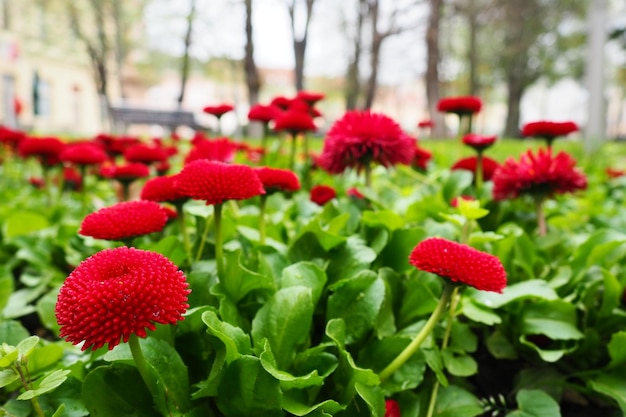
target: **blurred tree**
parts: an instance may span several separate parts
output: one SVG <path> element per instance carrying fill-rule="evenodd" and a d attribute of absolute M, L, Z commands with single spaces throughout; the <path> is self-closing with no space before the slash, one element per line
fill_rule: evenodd
<path fill-rule="evenodd" d="M 186 17 L 186 30 L 184 38 L 184 44 L 183 55 L 181 60 L 180 79 L 180 91 L 177 99 L 178 107 L 181 108 L 184 101 L 186 86 L 190 71 L 190 50 L 192 42 L 194 24 L 196 17 L 196 0 L 190 0 L 190 5 L 189 12 Z"/>
<path fill-rule="evenodd" d="M 426 34 L 427 64 L 425 78 L 427 98 L 430 119 L 433 123 L 433 127 L 431 130 L 431 136 L 436 137 L 445 137 L 445 129 L 443 116 L 437 109 L 437 104 L 440 98 L 440 81 L 439 68 L 441 60 L 440 49 L 440 24 L 442 17 L 443 0 L 428 0 L 429 6 L 429 13 Z"/>
<path fill-rule="evenodd" d="M 357 108 L 358 104 L 358 100 L 361 93 L 360 63 L 364 45 L 363 34 L 363 26 L 367 17 L 368 9 L 368 5 L 367 0 L 357 0 L 357 15 L 354 29 L 351 33 L 347 33 L 348 38 L 352 48 L 352 53 L 346 71 L 344 92 L 346 109 L 351 110 Z M 344 19 L 343 26 L 349 26 L 348 22 Z"/>
<path fill-rule="evenodd" d="M 305 57 L 308 38 L 308 34 L 314 6 L 316 0 L 304 0 L 304 8 L 302 17 L 305 21 L 299 34 L 298 28 L 300 20 L 297 14 L 296 5 L 302 2 L 298 0 L 287 0 L 287 4 L 291 25 L 295 63 L 295 87 L 297 91 L 304 90 L 304 73 Z"/>
<path fill-rule="evenodd" d="M 245 6 L 246 10 L 245 19 L 245 27 L 246 39 L 244 61 L 244 66 L 245 76 L 248 93 L 248 103 L 250 107 L 256 104 L 259 100 L 259 95 L 261 87 L 261 80 L 254 56 L 253 28 L 252 23 L 252 0 L 245 0 Z"/>

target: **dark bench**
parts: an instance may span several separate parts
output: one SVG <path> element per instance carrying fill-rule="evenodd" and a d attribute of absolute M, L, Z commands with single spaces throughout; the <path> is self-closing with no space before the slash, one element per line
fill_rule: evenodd
<path fill-rule="evenodd" d="M 174 129 L 178 126 L 186 126 L 196 130 L 207 130 L 208 128 L 197 123 L 193 112 L 182 110 L 161 110 L 131 107 L 110 107 L 110 113 L 114 126 L 116 130 L 124 129 L 129 125 L 133 124 L 156 125 L 162 126 L 170 130 Z"/>

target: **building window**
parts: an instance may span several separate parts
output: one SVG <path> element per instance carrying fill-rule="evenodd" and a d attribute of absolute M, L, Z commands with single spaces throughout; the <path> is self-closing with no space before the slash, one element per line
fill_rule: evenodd
<path fill-rule="evenodd" d="M 33 111 L 36 116 L 49 116 L 51 113 L 51 87 L 49 82 L 41 78 L 37 72 L 35 72 L 33 80 Z"/>

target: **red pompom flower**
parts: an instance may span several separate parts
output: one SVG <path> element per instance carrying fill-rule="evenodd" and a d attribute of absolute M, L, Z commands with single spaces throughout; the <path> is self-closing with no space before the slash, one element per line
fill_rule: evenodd
<path fill-rule="evenodd" d="M 271 104 L 269 105 L 256 104 L 249 109 L 248 116 L 249 121 L 256 121 L 264 123 L 268 123 L 276 118 L 280 113 L 281 109 L 276 106 Z"/>
<path fill-rule="evenodd" d="M 566 136 L 579 130 L 577 124 L 571 121 L 560 122 L 548 121 L 541 120 L 543 121 L 538 121 L 526 123 L 522 128 L 521 132 L 523 137 L 536 137 L 544 139 L 550 147 L 554 139 L 561 136 Z"/>
<path fill-rule="evenodd" d="M 164 227 L 167 221 L 167 215 L 161 206 L 156 202 L 144 200 L 117 203 L 112 206 L 106 207 L 88 215 L 82 221 L 79 232 L 82 236 L 90 236 L 97 239 L 114 240 L 126 240 L 135 237 L 155 232 L 161 231 Z"/>
<path fill-rule="evenodd" d="M 203 108 L 203 112 L 210 114 L 218 118 L 219 119 L 220 118 L 225 114 L 233 110 L 234 110 L 234 106 L 229 104 L 225 104 L 213 105 L 206 106 Z"/>
<path fill-rule="evenodd" d="M 476 151 L 480 153 L 494 144 L 496 140 L 496 136 L 487 136 L 471 133 L 464 135 L 462 139 L 462 143 L 472 148 Z"/>
<path fill-rule="evenodd" d="M 37 158 L 43 166 L 48 166 L 56 165 L 61 162 L 60 157 L 61 152 L 64 151 L 65 143 L 56 137 L 47 137 L 37 138 L 31 137 L 22 140 L 18 146 L 18 153 L 21 157 L 26 158 L 32 156 Z"/>
<path fill-rule="evenodd" d="M 301 186 L 298 177 L 293 171 L 286 169 L 282 169 L 267 167 L 255 167 L 254 171 L 263 185 L 266 193 L 269 194 L 276 191 L 281 191 L 294 192 L 299 190 Z"/>
<path fill-rule="evenodd" d="M 539 149 L 536 154 L 529 150 L 521 156 L 519 161 L 510 158 L 496 170 L 492 179 L 494 184 L 493 193 L 494 199 L 501 200 L 517 197 L 524 194 L 539 198 L 551 197 L 555 194 L 561 194 L 586 189 L 587 185 L 587 180 L 584 174 L 575 169 L 576 161 L 570 155 L 561 151 L 555 156 L 550 149 Z"/>
<path fill-rule="evenodd" d="M 417 244 L 410 255 L 409 260 L 412 265 L 421 270 L 447 278 L 454 282 L 460 282 L 480 290 L 501 293 L 506 286 L 507 280 L 505 271 L 500 260 L 495 256 L 478 250 L 469 246 L 441 238 L 429 238 Z"/>
<path fill-rule="evenodd" d="M 385 416 L 383 417 L 401 417 L 400 407 L 396 401 L 392 399 L 386 399 L 385 402 Z"/>
<path fill-rule="evenodd" d="M 243 164 L 228 164 L 200 159 L 186 164 L 178 175 L 175 184 L 183 193 L 193 199 L 206 200 L 207 205 L 220 204 L 227 200 L 244 200 L 265 193 L 263 185 L 251 167 Z"/>
<path fill-rule="evenodd" d="M 97 349 L 107 344 L 110 350 L 122 341 L 127 342 L 132 334 L 146 338 L 146 329 L 155 330 L 155 323 L 166 324 L 174 324 L 183 319 L 183 315 L 189 307 L 187 300 L 190 291 L 183 272 L 167 258 L 158 253 L 125 247 L 102 250 L 81 262 L 67 278 L 60 290 L 55 310 L 57 321 L 60 326 L 60 336 L 75 345 L 84 342 L 81 349 Z"/>
<path fill-rule="evenodd" d="M 315 203 L 321 206 L 325 205 L 327 203 L 331 200 L 337 196 L 335 189 L 329 186 L 325 185 L 315 185 L 310 191 L 310 200 Z"/>
<path fill-rule="evenodd" d="M 80 142 L 82 143 L 68 144 L 61 153 L 60 156 L 61 161 L 83 166 L 90 165 L 97 165 L 105 162 L 109 157 L 102 147 L 93 142 Z"/>
<path fill-rule="evenodd" d="M 469 171 L 473 173 L 475 178 L 477 175 L 476 171 L 477 169 L 477 159 L 476 155 L 471 157 L 463 158 L 458 160 L 452 165 L 451 170 L 464 170 Z M 492 179 L 495 172 L 499 166 L 499 163 L 491 158 L 482 155 L 482 166 L 483 178 L 486 182 Z"/>
<path fill-rule="evenodd" d="M 183 202 L 189 198 L 176 186 L 176 176 L 159 176 L 149 179 L 143 186 L 140 196 L 141 200 L 148 200 L 158 202 L 168 202 L 172 203 Z"/>
<path fill-rule="evenodd" d="M 366 111 L 347 111 L 343 117 L 335 122 L 327 134 L 324 143 L 324 147 L 319 161 L 326 170 L 332 173 L 341 173 L 348 168 L 354 168 L 358 171 L 369 168 L 372 163 L 387 167 L 397 164 L 411 164 L 414 153 L 415 140 L 407 135 L 394 120 L 383 114 Z"/>
<path fill-rule="evenodd" d="M 482 102 L 480 98 L 473 96 L 460 96 L 458 97 L 448 97 L 440 99 L 437 105 L 437 110 L 441 112 L 457 114 L 458 116 L 471 115 L 477 113 L 482 109 Z"/>

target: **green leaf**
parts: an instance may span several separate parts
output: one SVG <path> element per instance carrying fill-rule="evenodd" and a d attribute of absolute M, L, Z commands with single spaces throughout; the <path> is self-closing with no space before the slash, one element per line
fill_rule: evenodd
<path fill-rule="evenodd" d="M 0 311 L 2 311 L 6 306 L 10 297 L 14 290 L 14 279 L 11 272 L 8 267 L 0 268 Z"/>
<path fill-rule="evenodd" d="M 54 370 L 46 375 L 46 376 L 38 380 L 34 384 L 36 388 L 31 390 L 28 390 L 21 394 L 16 398 L 19 400 L 29 400 L 33 398 L 49 392 L 53 390 L 63 383 L 67 379 L 67 375 L 71 372 L 68 370 Z"/>
<path fill-rule="evenodd" d="M 57 298 L 60 287 L 57 287 L 47 293 L 37 301 L 36 306 L 36 310 L 40 319 L 42 323 L 46 328 L 51 330 L 58 335 L 59 329 L 60 327 L 57 322 L 55 312 Z"/>
<path fill-rule="evenodd" d="M 377 254 L 370 248 L 366 246 L 365 242 L 360 237 L 352 236 L 347 239 L 346 243 L 332 252 L 332 257 L 327 269 L 327 274 L 329 281 L 333 283 L 341 279 L 350 278 L 367 269 L 376 258 Z"/>
<path fill-rule="evenodd" d="M 362 224 L 366 226 L 373 227 L 382 226 L 392 231 L 402 228 L 406 222 L 400 215 L 395 212 L 388 210 L 381 210 L 379 211 L 364 211 L 362 218 Z"/>
<path fill-rule="evenodd" d="M 355 386 L 357 394 L 360 396 L 367 405 L 370 411 L 372 417 L 385 417 L 385 397 L 382 390 L 379 386 L 368 385 L 357 382 Z"/>
<path fill-rule="evenodd" d="M 55 365 L 63 357 L 64 349 L 60 344 L 53 344 L 51 343 L 34 349 L 28 358 L 28 366 L 30 374 L 35 374 L 39 372 Z"/>
<path fill-rule="evenodd" d="M 350 344 L 362 339 L 371 330 L 378 316 L 385 297 L 386 289 L 384 281 L 371 271 L 365 271 L 356 277 L 339 281 L 331 288 L 333 292 L 328 299 L 327 320 L 339 318 L 350 324 L 346 336 L 345 343 Z"/>
<path fill-rule="evenodd" d="M 457 354 L 452 350 L 446 347 L 442 352 L 443 363 L 450 374 L 459 377 L 468 377 L 476 374 L 478 370 L 478 364 L 471 356 L 464 354 Z"/>
<path fill-rule="evenodd" d="M 142 417 L 157 417 L 161 415 L 154 409 L 151 395 L 136 369 L 132 366 L 114 362 L 112 365 L 98 367 L 88 373 L 83 383 L 81 398 L 86 407 L 93 416 L 116 417 L 124 415 Z"/>
<path fill-rule="evenodd" d="M 19 380 L 19 375 L 12 369 L 4 369 L 0 370 L 0 388 L 2 388 L 18 380 Z"/>
<path fill-rule="evenodd" d="M 471 232 L 468 243 L 470 246 L 474 246 L 478 245 L 492 242 L 503 239 L 503 235 L 492 232 Z"/>
<path fill-rule="evenodd" d="M 226 265 L 225 276 L 221 283 L 231 296 L 234 301 L 238 302 L 252 291 L 264 289 L 269 290 L 274 290 L 274 283 L 273 279 L 252 271 L 243 265 L 241 261 L 244 253 L 240 250 L 230 252 L 225 252 L 225 263 Z"/>
<path fill-rule="evenodd" d="M 536 298 L 548 300 L 554 300 L 559 298 L 556 292 L 543 280 L 535 279 L 510 285 L 505 288 L 502 294 L 491 292 L 481 291 L 471 288 L 467 289 L 466 294 L 478 303 L 491 308 L 496 309 L 506 305 L 512 302 L 527 298 Z"/>
<path fill-rule="evenodd" d="M 282 408 L 289 413 L 296 416 L 323 416 L 327 415 L 332 416 L 346 408 L 332 399 L 331 399 L 312 405 L 308 405 L 303 399 L 296 395 L 297 393 L 293 391 L 289 391 L 284 393 L 282 405 Z"/>
<path fill-rule="evenodd" d="M 287 370 L 291 364 L 299 347 L 308 338 L 313 316 L 312 292 L 310 288 L 299 286 L 280 289 L 260 308 L 253 320 L 251 333 L 255 346 L 262 348 L 264 337 L 269 341 L 272 351 L 277 361 L 278 369 Z"/>
<path fill-rule="evenodd" d="M 232 362 L 237 359 L 242 355 L 247 355 L 252 353 L 250 338 L 242 329 L 220 320 L 213 311 L 207 311 L 202 314 L 202 320 L 206 325 L 209 333 L 216 337 L 223 343 L 226 348 L 226 355 L 225 359 L 227 363 Z"/>
<path fill-rule="evenodd" d="M 151 243 L 144 249 L 159 253 L 163 255 L 176 265 L 182 266 L 187 260 L 187 256 L 183 244 L 176 235 L 171 235 L 163 238 L 156 242 Z"/>
<path fill-rule="evenodd" d="M 0 361 L 0 368 L 6 368 L 12 365 L 16 361 L 18 360 L 19 352 L 15 347 L 4 344 L 0 348 L 0 354 L 1 352 Z"/>
<path fill-rule="evenodd" d="M 518 405 L 518 409 L 514 411 L 507 413 L 505 417 L 560 417 L 561 415 L 559 405 L 554 399 L 544 392 L 539 390 L 530 390 L 522 389 L 517 393 L 516 398 Z"/>
<path fill-rule="evenodd" d="M 595 391 L 612 398 L 618 405 L 622 412 L 626 414 L 626 378 L 623 369 L 616 369 L 609 372 L 602 372 L 599 376 L 592 378 L 588 381 L 588 386 Z"/>
<path fill-rule="evenodd" d="M 614 309 L 620 305 L 622 294 L 622 289 L 618 280 L 614 274 L 604 268 L 600 269 L 603 279 L 604 288 L 602 292 L 602 302 L 600 307 L 599 316 L 602 317 L 607 317 L 611 315 Z"/>
<path fill-rule="evenodd" d="M 483 407 L 479 400 L 471 393 L 455 385 L 450 385 L 447 387 L 443 387 L 439 390 L 435 410 L 435 415 L 438 417 L 473 417 L 483 413 Z"/>
<path fill-rule="evenodd" d="M 500 330 L 497 330 L 487 337 L 486 342 L 487 347 L 490 353 L 497 359 L 517 359 L 518 355 L 516 350 L 514 346 L 506 337 Z"/>
<path fill-rule="evenodd" d="M 626 364 L 626 331 L 620 331 L 612 335 L 607 347 L 611 360 L 608 366 L 610 368 L 614 368 L 621 365 Z"/>
<path fill-rule="evenodd" d="M 309 262 L 299 262 L 289 266 L 283 270 L 280 280 L 280 288 L 286 288 L 296 286 L 302 286 L 310 288 L 311 292 L 313 305 L 316 305 L 321 296 L 327 281 L 326 273 L 320 267 L 313 263 Z"/>
<path fill-rule="evenodd" d="M 412 227 L 414 228 L 399 229 L 394 231 L 389 242 L 380 254 L 380 260 L 383 266 L 389 267 L 399 272 L 403 272 L 415 269 L 408 261 L 409 256 L 414 247 L 427 236 L 426 230 L 421 227 Z"/>
<path fill-rule="evenodd" d="M 452 325 L 450 339 L 450 348 L 456 351 L 472 353 L 476 351 L 478 344 L 478 339 L 468 324 L 455 320 Z"/>
<path fill-rule="evenodd" d="M 491 309 L 481 304 L 479 304 L 471 298 L 463 297 L 462 300 L 462 314 L 466 317 L 475 322 L 484 324 L 489 326 L 501 323 L 502 321 L 501 317 L 497 314 Z"/>
<path fill-rule="evenodd" d="M 17 347 L 19 355 L 19 360 L 23 360 L 28 357 L 35 348 L 39 343 L 40 339 L 38 336 L 31 336 L 23 340 L 18 343 Z"/>
<path fill-rule="evenodd" d="M 7 238 L 12 238 L 37 232 L 50 226 L 50 224 L 47 218 L 39 213 L 31 211 L 19 210 L 15 211 L 5 219 L 2 227 L 3 235 Z"/>
<path fill-rule="evenodd" d="M 265 340 L 264 348 L 259 357 L 261 364 L 266 371 L 279 381 L 282 389 L 286 391 L 292 389 L 303 389 L 318 386 L 322 386 L 324 382 L 324 377 L 320 376 L 316 370 L 311 371 L 305 375 L 293 375 L 292 373 L 278 369 L 276 365 L 276 361 L 272 353 L 269 343 Z"/>
<path fill-rule="evenodd" d="M 543 334 L 554 340 L 577 340 L 583 338 L 583 334 L 578 330 L 577 325 L 576 307 L 574 305 L 562 300 L 543 300 L 532 303 L 524 305 L 521 314 L 521 324 L 520 329 L 523 335 L 528 335 Z"/>
<path fill-rule="evenodd" d="M 463 191 L 471 185 L 473 180 L 473 175 L 471 172 L 464 170 L 451 170 L 443 185 L 441 191 L 443 200 L 449 204 L 450 204 L 455 197 L 462 195 Z"/>
<path fill-rule="evenodd" d="M 241 357 L 228 366 L 218 390 L 217 405 L 221 412 L 227 417 L 282 417 L 285 413 L 281 410 L 282 396 L 279 381 L 263 369 L 258 358 L 246 355 Z"/>

